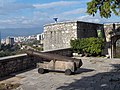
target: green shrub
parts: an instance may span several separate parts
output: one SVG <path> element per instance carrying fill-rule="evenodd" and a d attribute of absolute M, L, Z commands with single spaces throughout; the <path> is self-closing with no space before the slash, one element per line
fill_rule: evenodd
<path fill-rule="evenodd" d="M 101 38 L 96 38 L 92 37 L 90 38 L 83 38 L 79 39 L 71 40 L 70 44 L 72 49 L 73 49 L 73 51 L 78 53 L 87 54 L 91 56 L 96 56 L 101 54 L 103 46 L 104 40 Z"/>

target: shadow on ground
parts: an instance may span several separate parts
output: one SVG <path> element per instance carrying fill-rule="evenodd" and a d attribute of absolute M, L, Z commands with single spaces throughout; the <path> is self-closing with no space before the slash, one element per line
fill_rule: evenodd
<path fill-rule="evenodd" d="M 89 69 L 83 68 L 79 68 L 75 73 L 75 74 L 79 74 L 87 72 L 91 72 L 95 70 L 93 69 Z"/>
<path fill-rule="evenodd" d="M 0 77 L 0 81 L 14 77 L 18 74 L 29 71 L 35 69 L 35 67 L 31 67 L 33 68 L 30 68 L 23 70 L 12 73 L 9 75 L 5 75 L 7 76 Z"/>
<path fill-rule="evenodd" d="M 79 70 L 78 68 L 77 72 L 76 70 L 74 74 L 73 72 L 74 75 L 83 73 L 87 72 L 91 72 L 95 70 L 93 69 L 80 68 Z M 65 71 L 53 70 L 49 70 L 48 72 L 48 69 L 45 73 L 53 72 L 58 73 L 65 73 Z"/>
<path fill-rule="evenodd" d="M 78 80 L 74 80 L 74 82 L 70 83 L 65 83 L 65 85 L 57 88 L 57 89 L 64 90 L 120 90 L 120 71 L 119 73 L 120 68 L 120 64 L 112 64 L 111 66 L 114 68 L 109 72 L 105 72 L 96 74 L 92 76 L 84 77 L 83 78 Z"/>

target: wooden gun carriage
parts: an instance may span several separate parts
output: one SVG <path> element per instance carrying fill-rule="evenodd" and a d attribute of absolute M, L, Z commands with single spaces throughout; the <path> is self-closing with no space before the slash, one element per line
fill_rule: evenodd
<path fill-rule="evenodd" d="M 61 71 L 65 71 L 65 75 L 70 75 L 76 71 L 78 67 L 79 69 L 82 65 L 82 63 L 81 59 L 77 59 L 69 57 L 56 54 L 54 54 L 43 52 L 32 51 L 28 50 L 27 53 L 27 54 L 32 56 L 37 57 L 43 58 L 40 63 L 37 63 L 37 65 L 39 69 L 38 68 L 38 73 L 39 73 L 43 74 L 45 71 L 46 70 L 50 70 Z"/>

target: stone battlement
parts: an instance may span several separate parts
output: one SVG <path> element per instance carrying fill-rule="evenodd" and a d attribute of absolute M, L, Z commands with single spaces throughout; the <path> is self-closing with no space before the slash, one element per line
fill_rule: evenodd
<path fill-rule="evenodd" d="M 0 58 L 0 77 L 6 76 L 11 74 L 12 73 L 23 70 L 30 68 L 35 67 L 35 63 L 34 58 L 27 56 L 27 54 L 19 54 L 21 55 L 17 55 L 5 57 Z"/>

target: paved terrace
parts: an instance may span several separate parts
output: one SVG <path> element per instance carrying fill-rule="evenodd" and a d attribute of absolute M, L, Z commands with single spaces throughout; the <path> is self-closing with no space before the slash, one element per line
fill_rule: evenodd
<path fill-rule="evenodd" d="M 18 74 L 14 77 L 1 81 L 0 83 L 5 83 L 3 82 L 10 83 L 20 83 L 21 85 L 21 86 L 14 90 L 120 90 L 120 71 L 119 73 L 120 67 L 120 59 L 115 59 L 91 58 L 82 58 L 83 64 L 83 66 L 77 71 L 75 75 L 67 76 L 63 74 L 65 73 L 51 72 L 47 73 L 42 75 L 37 73 L 37 69 L 35 69 L 22 73 Z"/>

